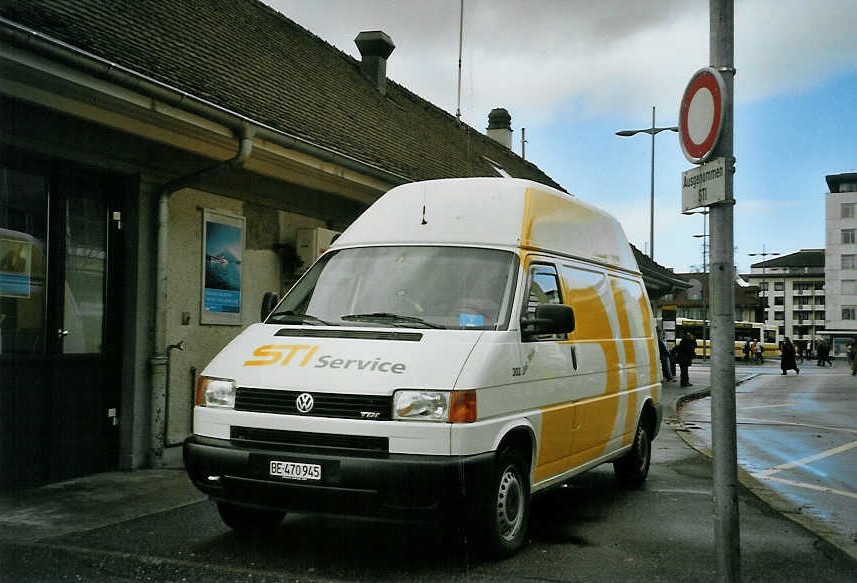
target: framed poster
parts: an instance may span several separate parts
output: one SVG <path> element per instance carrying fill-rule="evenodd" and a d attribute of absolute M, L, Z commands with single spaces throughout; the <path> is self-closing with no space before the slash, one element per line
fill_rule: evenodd
<path fill-rule="evenodd" d="M 203 209 L 202 272 L 201 324 L 241 325 L 242 273 L 242 258 L 244 247 L 244 236 L 245 218 L 209 209 Z"/>

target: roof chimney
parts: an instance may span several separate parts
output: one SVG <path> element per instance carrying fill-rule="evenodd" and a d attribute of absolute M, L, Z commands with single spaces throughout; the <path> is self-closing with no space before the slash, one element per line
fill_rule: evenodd
<path fill-rule="evenodd" d="M 363 31 L 354 39 L 362 57 L 360 68 L 361 73 L 371 81 L 382 95 L 386 93 L 386 67 L 387 59 L 393 51 L 395 47 L 390 37 L 382 31 Z"/>
<path fill-rule="evenodd" d="M 489 123 L 487 130 L 487 136 L 501 144 L 507 148 L 511 149 L 512 141 L 511 117 L 508 111 L 504 108 L 496 108 L 491 110 L 488 117 Z"/>

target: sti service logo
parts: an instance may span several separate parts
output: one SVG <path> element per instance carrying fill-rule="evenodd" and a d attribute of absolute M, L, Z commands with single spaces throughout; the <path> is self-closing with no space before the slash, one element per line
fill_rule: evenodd
<path fill-rule="evenodd" d="M 293 344 L 266 344 L 255 349 L 252 354 L 256 358 L 244 361 L 244 366 L 290 366 L 337 369 L 372 372 L 390 374 L 403 374 L 406 370 L 406 364 L 399 362 L 386 361 L 379 357 L 367 360 L 361 359 L 352 359 L 324 354 L 316 356 L 319 346 L 315 345 Z"/>

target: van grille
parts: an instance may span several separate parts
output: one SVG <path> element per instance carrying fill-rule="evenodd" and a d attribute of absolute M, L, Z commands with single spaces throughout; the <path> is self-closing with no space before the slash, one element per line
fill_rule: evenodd
<path fill-rule="evenodd" d="M 296 404 L 298 396 L 304 394 L 304 391 L 293 391 L 239 387 L 236 394 L 235 409 L 241 411 L 307 416 L 353 419 L 391 420 L 392 398 L 387 396 L 317 393 L 311 393 L 314 403 L 312 410 L 307 413 L 299 412 Z"/>
<path fill-rule="evenodd" d="M 231 426 L 230 431 L 230 440 L 241 445 L 251 445 L 255 447 L 275 447 L 279 450 L 309 453 L 361 453 L 365 455 L 387 454 L 389 450 L 389 441 L 387 437 L 331 434 L 300 432 L 236 426 Z"/>

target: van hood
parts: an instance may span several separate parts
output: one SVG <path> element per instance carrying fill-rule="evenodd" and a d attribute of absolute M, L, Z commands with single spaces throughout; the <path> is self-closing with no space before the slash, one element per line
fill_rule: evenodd
<path fill-rule="evenodd" d="M 454 388 L 464 364 L 484 331 L 387 328 L 286 326 L 254 323 L 234 339 L 210 362 L 203 372 L 206 376 L 233 379 L 239 386 L 320 392 L 389 395 L 398 388 Z"/>

